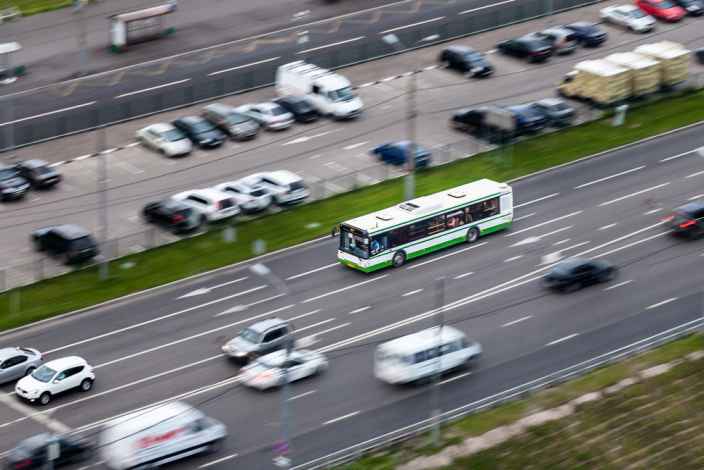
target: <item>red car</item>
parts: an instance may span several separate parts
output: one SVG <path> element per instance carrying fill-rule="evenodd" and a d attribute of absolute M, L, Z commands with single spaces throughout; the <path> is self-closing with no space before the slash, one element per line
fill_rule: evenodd
<path fill-rule="evenodd" d="M 634 4 L 646 13 L 651 15 L 656 18 L 669 22 L 676 22 L 681 20 L 686 15 L 686 11 L 684 9 L 668 0 L 636 0 Z"/>

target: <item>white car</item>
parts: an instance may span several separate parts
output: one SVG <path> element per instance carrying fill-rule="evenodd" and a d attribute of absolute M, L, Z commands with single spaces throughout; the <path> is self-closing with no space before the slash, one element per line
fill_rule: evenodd
<path fill-rule="evenodd" d="M 77 388 L 85 392 L 91 390 L 95 377 L 93 369 L 83 358 L 76 356 L 71 356 L 50 361 L 39 367 L 31 374 L 18 381 L 14 389 L 18 396 L 31 402 L 38 402 L 42 405 L 46 405 L 58 394 Z"/>
<path fill-rule="evenodd" d="M 261 357 L 242 369 L 241 376 L 243 383 L 248 386 L 262 390 L 280 386 L 284 384 L 283 367 L 287 368 L 287 377 L 289 383 L 324 372 L 328 366 L 327 359 L 320 353 L 307 350 L 292 351 L 288 357 L 285 350 L 280 350 Z"/>
<path fill-rule="evenodd" d="M 294 116 L 279 105 L 272 102 L 266 102 L 262 103 L 242 105 L 234 110 L 250 117 L 269 130 L 283 130 L 288 128 L 294 123 Z"/>
<path fill-rule="evenodd" d="M 257 173 L 244 178 L 240 181 L 252 186 L 257 185 L 269 192 L 272 196 L 274 202 L 279 205 L 294 204 L 302 201 L 310 196 L 310 193 L 303 181 L 301 177 L 292 172 L 285 170 L 280 170 L 276 171 Z"/>
<path fill-rule="evenodd" d="M 611 23 L 625 27 L 630 30 L 636 32 L 648 32 L 654 29 L 656 22 L 654 18 L 643 11 L 635 5 L 619 5 L 607 7 L 601 10 L 600 15 L 603 21 Z"/>
<path fill-rule="evenodd" d="M 192 208 L 200 214 L 202 221 L 213 222 L 238 215 L 240 210 L 234 199 L 228 194 L 213 188 L 205 188 L 186 191 L 173 195 L 172 199 L 180 201 Z"/>
<path fill-rule="evenodd" d="M 136 136 L 137 140 L 144 145 L 157 151 L 163 155 L 169 157 L 174 157 L 189 154 L 192 150 L 192 143 L 182 132 L 170 124 L 158 123 L 146 127 L 137 131 Z"/>
<path fill-rule="evenodd" d="M 216 185 L 214 188 L 226 193 L 233 197 L 243 212 L 251 213 L 261 211 L 266 209 L 271 205 L 272 197 L 270 193 L 257 185 L 251 186 L 239 181 L 227 182 Z"/>

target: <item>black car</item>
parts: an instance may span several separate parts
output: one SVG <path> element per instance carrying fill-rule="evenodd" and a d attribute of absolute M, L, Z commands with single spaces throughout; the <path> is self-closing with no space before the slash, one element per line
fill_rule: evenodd
<path fill-rule="evenodd" d="M 493 67 L 487 60 L 484 55 L 471 48 L 464 46 L 455 45 L 449 47 L 442 51 L 439 59 L 447 68 L 456 70 L 469 76 L 478 77 L 485 77 L 491 75 L 494 71 Z"/>
<path fill-rule="evenodd" d="M 30 159 L 32 160 L 21 161 L 15 164 L 15 168 L 22 177 L 29 181 L 32 186 L 36 188 L 49 188 L 55 186 L 61 181 L 62 177 L 60 173 L 52 167 L 45 161 L 37 159 Z"/>
<path fill-rule="evenodd" d="M 293 96 L 286 96 L 275 99 L 274 102 L 292 114 L 297 122 L 308 123 L 316 121 L 320 116 L 318 112 L 305 98 Z"/>
<path fill-rule="evenodd" d="M 674 0 L 675 4 L 681 7 L 686 11 L 688 15 L 693 16 L 701 16 L 704 12 L 704 2 L 701 0 Z"/>
<path fill-rule="evenodd" d="M 18 199 L 24 197 L 30 187 L 30 183 L 20 175 L 17 169 L 6 165 L 0 164 L 0 196 L 3 201 L 7 200 Z"/>
<path fill-rule="evenodd" d="M 225 140 L 225 134 L 214 126 L 210 121 L 198 116 L 187 116 L 171 122 L 175 127 L 180 130 L 195 144 L 202 148 L 212 148 L 220 146 Z"/>
<path fill-rule="evenodd" d="M 142 216 L 149 223 L 157 224 L 169 229 L 175 233 L 180 233 L 192 231 L 198 229 L 201 224 L 201 216 L 193 209 L 187 205 L 179 201 L 172 199 L 167 199 L 162 201 L 149 203 L 143 208 Z"/>
<path fill-rule="evenodd" d="M 39 229 L 33 232 L 31 236 L 31 240 L 36 250 L 42 252 L 46 252 L 50 255 L 62 258 L 66 265 L 83 262 L 94 258 L 99 252 L 97 244 L 91 234 L 81 227 L 76 225 L 65 224 L 67 225 L 52 226 Z"/>
<path fill-rule="evenodd" d="M 508 106 L 506 109 L 513 113 L 515 121 L 515 134 L 519 135 L 529 133 L 534 133 L 538 132 L 546 127 L 548 121 L 544 114 L 535 109 L 531 104 Z"/>
<path fill-rule="evenodd" d="M 672 214 L 665 219 L 665 221 L 674 235 L 692 238 L 698 238 L 704 236 L 704 201 L 695 201 L 675 209 Z"/>
<path fill-rule="evenodd" d="M 597 47 L 607 40 L 608 36 L 606 32 L 601 29 L 598 25 L 588 22 L 577 22 L 562 26 L 573 31 L 575 34 L 578 41 L 583 45 L 587 47 Z"/>
<path fill-rule="evenodd" d="M 617 273 L 617 268 L 608 262 L 600 260 L 590 260 L 578 258 L 573 258 L 561 262 L 554 266 L 543 278 L 544 285 L 549 288 L 560 291 L 567 292 L 573 291 L 586 286 L 597 283 L 607 282 L 613 279 Z"/>
<path fill-rule="evenodd" d="M 520 58 L 526 58 L 532 62 L 541 62 L 546 60 L 552 55 L 553 51 L 552 45 L 549 42 L 535 34 L 530 34 L 514 39 L 512 39 L 499 43 L 497 47 L 500 52 L 504 54 Z"/>
<path fill-rule="evenodd" d="M 546 99 L 540 100 L 531 104 L 534 110 L 541 114 L 546 118 L 549 125 L 556 127 L 561 127 L 570 125 L 573 121 L 575 116 L 575 110 L 563 100 L 558 98 L 548 98 Z"/>
<path fill-rule="evenodd" d="M 89 458 L 92 452 L 92 448 L 87 441 L 77 439 L 73 437 L 42 433 L 23 440 L 14 448 L 9 451 L 6 458 L 6 468 L 19 470 L 40 469 L 46 468 L 50 443 L 56 443 L 58 451 L 58 456 L 53 462 L 54 467 L 61 467 L 66 465 L 83 461 Z"/>
<path fill-rule="evenodd" d="M 704 64 L 704 48 L 700 48 L 695 51 L 695 55 L 697 59 L 700 64 Z"/>
<path fill-rule="evenodd" d="M 485 107 L 480 107 L 478 108 L 470 108 L 462 109 L 454 113 L 450 119 L 450 125 L 454 128 L 474 135 L 478 135 L 482 132 L 486 115 L 488 109 Z"/>

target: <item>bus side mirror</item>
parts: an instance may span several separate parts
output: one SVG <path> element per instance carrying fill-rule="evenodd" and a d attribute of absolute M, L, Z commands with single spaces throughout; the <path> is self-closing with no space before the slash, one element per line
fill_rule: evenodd
<path fill-rule="evenodd" d="M 339 232 L 339 228 L 338 226 L 334 226 L 331 231 L 331 237 L 334 238 L 338 236 Z"/>

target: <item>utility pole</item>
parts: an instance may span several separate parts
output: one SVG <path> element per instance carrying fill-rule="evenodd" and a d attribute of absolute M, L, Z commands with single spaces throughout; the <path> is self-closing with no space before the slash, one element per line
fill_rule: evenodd
<path fill-rule="evenodd" d="M 107 162 L 108 154 L 105 152 L 106 148 L 106 131 L 105 126 L 100 125 L 97 129 L 97 145 L 96 152 L 98 160 L 98 173 L 97 177 L 98 181 L 99 205 L 99 236 L 102 243 L 102 249 L 100 265 L 100 279 L 104 281 L 109 277 L 109 263 L 107 250 L 108 242 L 108 216 L 107 212 L 108 202 L 108 187 Z"/>
<path fill-rule="evenodd" d="M 4 116 L 4 126 L 5 130 L 4 135 L 4 139 L 5 149 L 8 153 L 7 158 L 9 164 L 14 157 L 14 150 L 15 146 L 14 137 L 14 93 L 9 93 L 11 94 L 5 95 L 3 108 L 5 109 Z"/>
<path fill-rule="evenodd" d="M 435 447 L 439 447 L 440 441 L 440 418 L 441 414 L 440 397 L 440 380 L 442 372 L 442 357 L 441 352 L 442 340 L 442 336 L 444 325 L 445 285 L 445 278 L 444 276 L 437 279 L 436 284 L 436 320 L 437 324 L 436 339 L 436 370 L 433 376 L 433 382 L 431 388 L 431 409 L 432 431 L 432 442 Z"/>
<path fill-rule="evenodd" d="M 85 17 L 84 8 L 87 0 L 74 0 L 74 13 L 76 16 L 77 25 L 76 29 L 78 36 L 79 60 L 79 64 L 78 75 L 82 75 L 86 72 L 87 62 L 87 45 Z"/>

